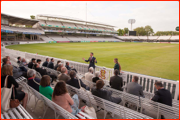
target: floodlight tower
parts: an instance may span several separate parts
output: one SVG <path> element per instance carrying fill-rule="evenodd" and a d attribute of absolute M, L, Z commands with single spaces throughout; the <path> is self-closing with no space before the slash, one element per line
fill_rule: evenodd
<path fill-rule="evenodd" d="M 131 24 L 131 32 L 132 30 L 132 24 L 133 24 L 137 21 L 134 19 L 130 19 L 129 18 L 128 23 Z"/>

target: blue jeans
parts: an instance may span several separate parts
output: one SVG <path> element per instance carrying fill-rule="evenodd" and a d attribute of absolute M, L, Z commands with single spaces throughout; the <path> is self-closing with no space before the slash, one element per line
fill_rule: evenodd
<path fill-rule="evenodd" d="M 75 96 L 74 94 L 72 98 L 74 102 L 75 103 L 71 106 L 72 112 L 71 114 L 75 115 L 79 113 L 80 111 L 79 106 L 79 102 L 78 95 L 76 93 Z"/>

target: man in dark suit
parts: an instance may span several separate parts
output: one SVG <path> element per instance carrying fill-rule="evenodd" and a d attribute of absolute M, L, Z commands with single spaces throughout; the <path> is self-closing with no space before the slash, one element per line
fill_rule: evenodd
<path fill-rule="evenodd" d="M 46 58 L 46 60 L 42 65 L 42 66 L 47 67 L 49 60 L 49 58 Z"/>
<path fill-rule="evenodd" d="M 95 57 L 93 57 L 93 53 L 91 51 L 90 56 L 88 60 L 86 60 L 83 58 L 82 58 L 85 62 L 89 62 L 89 65 L 88 70 L 91 66 L 92 67 L 95 69 L 95 63 L 97 63 L 97 61 Z"/>
<path fill-rule="evenodd" d="M 35 60 L 37 59 L 33 58 L 32 58 L 31 62 L 28 63 L 28 67 L 32 69 L 34 64 L 35 64 Z"/>
<path fill-rule="evenodd" d="M 113 88 L 117 90 L 123 91 L 122 87 L 123 85 L 123 81 L 122 77 L 118 76 L 119 72 L 116 68 L 114 71 L 114 75 L 116 76 L 112 76 L 110 79 L 110 83 L 109 83 L 112 89 Z"/>
<path fill-rule="evenodd" d="M 80 89 L 80 87 L 79 83 L 80 81 L 81 87 L 82 87 L 86 89 L 87 90 L 91 89 L 87 86 L 86 86 L 79 78 L 79 82 L 77 78 L 76 80 L 76 72 L 72 70 L 71 72 L 70 70 L 70 77 L 71 79 L 66 82 L 67 84 L 77 88 Z"/>
<path fill-rule="evenodd" d="M 155 101 L 156 102 L 157 102 L 171 106 L 172 106 L 172 97 L 170 91 L 165 89 L 162 84 L 162 83 L 158 81 L 156 82 L 155 83 L 155 88 L 159 91 L 156 91 L 154 96 L 151 100 Z"/>
<path fill-rule="evenodd" d="M 48 64 L 47 67 L 53 69 L 54 69 L 54 59 L 52 57 L 51 60 Z"/>
<path fill-rule="evenodd" d="M 138 79 L 140 79 L 136 76 L 133 76 L 132 82 L 128 83 L 125 89 L 127 93 L 129 93 L 140 97 L 144 97 L 143 88 L 142 86 L 138 84 Z"/>
<path fill-rule="evenodd" d="M 17 63 L 20 64 L 21 62 L 21 57 L 17 57 L 17 61 L 18 59 Z"/>

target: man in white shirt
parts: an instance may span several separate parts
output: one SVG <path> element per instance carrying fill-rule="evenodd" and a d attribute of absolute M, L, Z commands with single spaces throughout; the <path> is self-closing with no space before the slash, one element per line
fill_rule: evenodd
<path fill-rule="evenodd" d="M 94 71 L 93 67 L 90 67 L 89 70 L 89 72 L 85 73 L 85 80 L 91 81 L 92 83 L 92 78 L 94 77 L 93 72 Z"/>

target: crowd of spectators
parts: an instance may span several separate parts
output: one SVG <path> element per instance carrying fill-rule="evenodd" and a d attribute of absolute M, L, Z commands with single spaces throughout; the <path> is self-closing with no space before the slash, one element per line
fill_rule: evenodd
<path fill-rule="evenodd" d="M 94 72 L 93 67 L 90 67 L 88 72 L 85 75 L 85 80 L 96 83 L 96 85 L 90 90 L 90 87 L 83 83 L 82 80 L 77 77 L 77 72 L 75 68 L 69 66 L 69 62 L 66 62 L 65 68 L 61 62 L 62 61 L 57 61 L 57 63 L 54 67 L 54 60 L 52 57 L 50 63 L 48 57 L 44 63 L 43 63 L 41 68 L 41 60 L 39 59 L 32 58 L 28 64 L 24 58 L 18 57 L 17 60 L 19 67 L 11 65 L 9 56 L 5 56 L 2 60 L 3 61 L 1 71 L 1 88 L 4 87 L 4 83 L 5 79 L 8 79 L 7 87 L 10 88 L 14 84 L 15 92 L 15 96 L 19 101 L 23 101 L 24 109 L 26 106 L 28 96 L 25 92 L 18 88 L 19 86 L 15 79 L 21 76 L 25 76 L 28 80 L 27 84 L 45 96 L 49 99 L 53 101 L 74 115 L 78 113 L 79 109 L 79 100 L 76 94 L 71 97 L 67 91 L 66 84 L 74 87 L 79 89 L 82 87 L 87 90 L 91 91 L 93 95 L 94 95 L 107 100 L 118 104 L 122 101 L 120 97 L 113 97 L 112 92 L 108 90 L 103 88 L 105 84 L 103 80 L 100 77 L 100 72 L 98 71 Z M 141 97 L 145 97 L 143 91 L 143 86 L 137 83 L 139 79 L 137 76 L 133 76 L 132 81 L 125 86 L 123 86 L 123 80 L 119 71 L 120 67 L 114 70 L 114 75 L 110 79 L 109 86 L 105 86 L 121 91 L 124 91 L 131 94 Z M 162 82 L 155 82 L 155 87 L 157 90 L 155 94 L 151 100 L 162 103 L 167 105 L 172 106 L 172 100 L 171 93 L 163 87 Z M 48 72 L 42 67 L 47 67 L 51 69 L 54 69 L 61 72 L 58 76 Z M 58 80 L 58 81 L 54 89 L 50 86 L 53 80 Z M 43 78 L 40 79 L 36 77 L 36 72 L 39 72 Z M 119 65 L 117 60 L 113 60 L 117 63 L 115 66 Z M 29 68 L 28 72 L 25 67 Z"/>

